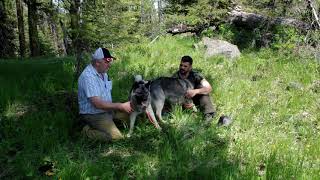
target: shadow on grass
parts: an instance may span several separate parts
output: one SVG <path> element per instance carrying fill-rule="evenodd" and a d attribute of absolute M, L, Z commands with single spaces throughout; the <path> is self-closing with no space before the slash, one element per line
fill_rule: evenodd
<path fill-rule="evenodd" d="M 2 164 L 0 170 L 0 179 L 5 178 L 21 178 L 35 175 L 37 167 L 41 162 L 46 153 L 47 153 L 57 145 L 65 140 L 68 135 L 64 131 L 70 127 L 70 120 L 73 115 L 70 111 L 72 111 L 65 101 L 70 97 L 65 97 L 66 92 L 71 90 L 72 72 L 71 66 L 74 63 L 67 58 L 63 59 L 56 59 L 34 61 L 36 60 L 24 61 L 1 61 L 0 72 L 0 96 L 1 100 L 0 107 L 0 164 Z"/>

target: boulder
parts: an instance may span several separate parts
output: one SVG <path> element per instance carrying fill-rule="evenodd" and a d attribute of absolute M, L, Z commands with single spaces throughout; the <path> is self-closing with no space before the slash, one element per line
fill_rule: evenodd
<path fill-rule="evenodd" d="M 199 46 L 204 46 L 205 50 L 206 48 L 205 57 L 210 57 L 218 55 L 221 55 L 229 59 L 235 59 L 239 57 L 240 57 L 241 54 L 237 46 L 230 43 L 226 41 L 221 40 L 217 40 L 211 39 L 207 37 L 204 37 L 200 43 L 194 45 L 195 48 L 199 48 Z"/>

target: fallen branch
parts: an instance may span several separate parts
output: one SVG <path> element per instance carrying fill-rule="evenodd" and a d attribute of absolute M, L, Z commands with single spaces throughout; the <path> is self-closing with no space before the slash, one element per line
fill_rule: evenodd
<path fill-rule="evenodd" d="M 233 24 L 238 27 L 241 27 L 246 29 L 265 28 L 265 26 L 271 27 L 277 25 L 289 26 L 294 27 L 300 30 L 307 31 L 311 29 L 311 25 L 305 22 L 296 19 L 290 18 L 278 17 L 274 18 L 266 16 L 259 14 L 245 12 L 238 8 L 238 9 L 233 10 L 228 13 L 230 15 L 229 16 L 225 18 L 228 20 L 213 20 L 208 24 L 201 24 L 197 26 L 190 26 L 186 24 L 179 24 L 172 27 L 167 30 L 167 33 L 174 34 L 172 35 L 179 34 L 189 32 L 199 34 L 205 29 L 211 26 L 216 26 L 223 23 L 228 22 L 231 24 Z M 315 15 L 316 17 L 316 12 Z"/>
<path fill-rule="evenodd" d="M 312 12 L 313 18 L 314 16 L 315 21 L 317 24 L 319 29 L 320 29 L 320 25 L 319 18 L 313 5 L 311 1 L 312 0 L 306 0 L 308 4 L 307 6 Z"/>
<path fill-rule="evenodd" d="M 298 29 L 306 31 L 312 28 L 311 27 L 308 23 L 296 19 L 290 18 L 279 17 L 273 18 L 267 16 L 259 15 L 261 14 L 249 13 L 237 10 L 232 10 L 234 11 L 229 12 L 229 22 L 235 25 L 236 26 L 238 26 L 250 29 L 259 28 L 263 27 L 266 25 L 272 26 L 279 25 L 289 26 L 294 27 Z"/>

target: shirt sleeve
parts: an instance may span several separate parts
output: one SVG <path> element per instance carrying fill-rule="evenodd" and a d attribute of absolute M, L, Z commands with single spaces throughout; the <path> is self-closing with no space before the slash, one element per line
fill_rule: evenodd
<path fill-rule="evenodd" d="M 201 82 L 204 78 L 202 74 L 198 72 L 194 72 L 194 76 L 196 84 L 200 84 Z"/>

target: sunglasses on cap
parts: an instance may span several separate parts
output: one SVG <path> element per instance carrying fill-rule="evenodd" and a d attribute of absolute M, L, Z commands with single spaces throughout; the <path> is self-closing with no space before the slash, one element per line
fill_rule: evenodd
<path fill-rule="evenodd" d="M 113 60 L 113 58 L 104 58 L 103 60 L 106 62 L 112 62 Z"/>

